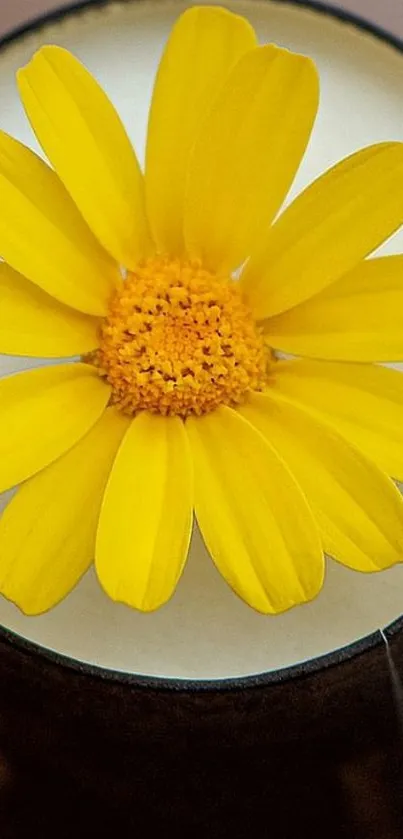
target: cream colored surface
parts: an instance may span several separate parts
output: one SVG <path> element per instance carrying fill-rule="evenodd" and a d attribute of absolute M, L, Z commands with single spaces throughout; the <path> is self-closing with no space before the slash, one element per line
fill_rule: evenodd
<path fill-rule="evenodd" d="M 69 598 L 52 612 L 37 618 L 27 618 L 5 600 L 0 601 L 0 623 L 25 637 L 57 651 L 101 666 L 145 674 L 199 678 L 236 676 L 283 667 L 333 650 L 393 621 L 403 610 L 403 566 L 374 576 L 363 576 L 329 562 L 324 591 L 314 602 L 272 619 L 256 614 L 235 597 L 220 578 L 199 539 L 195 533 L 189 562 L 174 598 L 157 613 L 145 616 L 108 600 L 91 571 Z M 328 166 L 364 145 L 385 140 L 403 140 L 401 105 L 403 89 L 403 57 L 389 47 L 342 24 L 307 10 L 251 1 L 228 4 L 249 16 L 263 42 L 274 40 L 281 45 L 312 55 L 319 65 L 322 82 L 322 97 L 318 122 L 304 162 L 292 191 L 293 195 Z M 1 127 L 37 149 L 16 94 L 14 73 L 42 43 L 57 43 L 74 51 L 98 77 L 117 107 L 141 157 L 144 152 L 146 118 L 153 76 L 165 37 L 182 4 L 166 2 L 117 5 L 107 10 L 96 9 L 34 34 L 0 54 L 0 75 Z M 3 357 L 0 364 L 2 374 L 31 364 Z M 391 253 L 403 248 L 403 237 L 399 234 L 382 251 Z"/>

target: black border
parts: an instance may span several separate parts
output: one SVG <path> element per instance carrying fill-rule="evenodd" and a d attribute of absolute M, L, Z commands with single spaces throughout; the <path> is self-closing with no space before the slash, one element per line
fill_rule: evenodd
<path fill-rule="evenodd" d="M 302 7 L 333 18 L 357 28 L 372 35 L 379 40 L 394 48 L 399 52 L 403 52 L 403 39 L 393 35 L 390 31 L 360 16 L 321 0 L 266 0 L 274 3 Z M 84 12 L 92 7 L 98 8 L 110 5 L 118 0 L 78 0 L 62 7 L 58 7 L 49 12 L 30 19 L 25 23 L 13 28 L 0 37 L 0 49 L 24 36 L 28 35 L 78 12 Z M 123 2 L 136 2 L 136 0 L 123 0 Z M 225 0 L 221 3 L 225 6 Z"/>
<path fill-rule="evenodd" d="M 181 679 L 177 677 L 156 677 L 113 670 L 85 663 L 58 653 L 26 639 L 0 625 L 0 641 L 10 647 L 39 658 L 45 659 L 60 667 L 104 681 L 128 685 L 145 689 L 156 689 L 161 692 L 181 692 L 196 693 L 208 691 L 225 692 L 265 686 L 282 683 L 332 667 L 347 661 L 385 643 L 385 638 L 389 639 L 403 631 L 403 615 L 386 627 L 378 630 L 352 643 L 332 652 L 283 669 L 234 678 L 210 680 Z M 302 7 L 333 18 L 357 28 L 373 36 L 403 54 L 403 39 L 398 38 L 384 29 L 354 14 L 316 0 L 267 0 L 274 3 Z M 76 13 L 84 12 L 92 7 L 100 7 L 112 4 L 116 0 L 80 0 L 37 17 L 3 35 L 0 39 L 0 50 L 17 40 Z"/>

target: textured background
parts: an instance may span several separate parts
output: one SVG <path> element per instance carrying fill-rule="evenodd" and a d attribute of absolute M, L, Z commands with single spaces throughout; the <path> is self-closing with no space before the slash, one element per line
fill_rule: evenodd
<path fill-rule="evenodd" d="M 332 4 L 356 13 L 392 31 L 403 38 L 403 0 L 329 0 Z M 69 4 L 73 0 L 0 0 L 0 34 L 45 11 Z"/>

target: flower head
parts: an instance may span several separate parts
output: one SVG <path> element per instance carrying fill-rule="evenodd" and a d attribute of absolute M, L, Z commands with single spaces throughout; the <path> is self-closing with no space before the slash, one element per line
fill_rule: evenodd
<path fill-rule="evenodd" d="M 144 175 L 115 108 L 87 70 L 67 50 L 44 46 L 18 74 L 19 91 L 30 123 L 53 168 L 8 135 L 0 133 L 0 181 L 3 210 L 0 221 L 0 352 L 68 360 L 0 380 L 0 492 L 22 483 L 0 520 L 0 591 L 31 615 L 47 610 L 67 594 L 94 561 L 101 586 L 114 599 L 149 612 L 171 597 L 185 564 L 195 515 L 214 563 L 237 594 L 262 613 L 277 613 L 315 597 L 323 583 L 325 553 L 355 570 L 374 571 L 389 567 L 403 557 L 403 500 L 390 477 L 403 478 L 402 376 L 376 362 L 403 360 L 403 257 L 366 258 L 403 223 L 403 144 L 389 141 L 361 150 L 327 171 L 279 214 L 308 142 L 318 108 L 318 76 L 312 60 L 272 45 L 259 46 L 248 21 L 218 7 L 195 7 L 182 14 L 171 32 L 157 74 L 150 111 Z"/>

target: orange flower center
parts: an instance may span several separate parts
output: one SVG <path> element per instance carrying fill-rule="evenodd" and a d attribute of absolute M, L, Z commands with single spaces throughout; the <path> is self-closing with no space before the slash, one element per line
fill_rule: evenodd
<path fill-rule="evenodd" d="M 261 390 L 266 384 L 270 354 L 262 335 L 241 295 L 238 284 L 227 277 L 215 276 L 203 269 L 199 263 L 158 256 L 142 261 L 134 272 L 130 273 L 111 301 L 109 312 L 102 325 L 100 347 L 92 359 L 112 388 L 112 402 L 126 414 L 133 415 L 143 410 L 164 415 L 200 415 L 213 410 L 221 404 L 234 405 L 242 402 L 248 390 Z"/>

